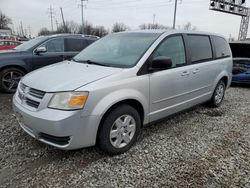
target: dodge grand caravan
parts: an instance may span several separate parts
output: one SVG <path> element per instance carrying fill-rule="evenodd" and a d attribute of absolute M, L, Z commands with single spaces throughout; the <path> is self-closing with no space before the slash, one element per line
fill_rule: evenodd
<path fill-rule="evenodd" d="M 230 84 L 232 76 L 232 59 L 229 45 L 223 37 L 209 33 L 172 30 L 164 31 L 153 30 L 149 31 L 134 31 L 111 34 L 99 40 L 82 51 L 70 61 L 65 61 L 31 72 L 20 81 L 17 91 L 13 99 L 13 107 L 20 125 L 25 132 L 44 143 L 63 149 L 68 150 L 97 145 L 100 149 L 109 154 L 119 154 L 128 150 L 135 142 L 143 126 L 201 103 L 207 102 L 213 107 L 219 107 L 223 101 L 225 90 Z"/>

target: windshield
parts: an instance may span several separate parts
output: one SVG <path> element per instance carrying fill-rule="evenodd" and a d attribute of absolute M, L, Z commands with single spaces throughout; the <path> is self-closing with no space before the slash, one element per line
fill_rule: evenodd
<path fill-rule="evenodd" d="M 92 62 L 99 65 L 117 67 L 123 68 L 135 66 L 139 60 L 142 56 L 155 40 L 159 37 L 160 33 L 117 33 L 105 37 L 99 40 L 86 48 L 76 56 L 72 59 L 77 62 L 81 62 L 85 63 Z"/>
<path fill-rule="evenodd" d="M 13 49 L 15 50 L 24 51 L 28 50 L 36 45 L 41 42 L 44 41 L 45 37 L 38 37 L 36 38 L 31 40 L 23 43 L 23 44 L 20 45 Z"/>

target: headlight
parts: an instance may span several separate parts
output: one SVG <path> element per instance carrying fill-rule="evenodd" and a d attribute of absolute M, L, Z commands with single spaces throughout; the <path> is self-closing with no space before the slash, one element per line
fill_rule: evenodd
<path fill-rule="evenodd" d="M 51 99 L 48 106 L 50 108 L 65 110 L 73 110 L 82 109 L 84 106 L 87 100 L 88 96 L 88 92 L 62 92 L 60 93 L 55 93 L 53 97 Z"/>

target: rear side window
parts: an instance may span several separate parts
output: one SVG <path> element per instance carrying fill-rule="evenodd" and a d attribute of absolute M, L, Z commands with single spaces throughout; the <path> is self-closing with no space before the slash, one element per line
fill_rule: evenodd
<path fill-rule="evenodd" d="M 230 56 L 231 52 L 229 46 L 227 42 L 224 38 L 216 36 L 212 36 L 212 38 L 215 50 L 215 58 L 220 58 Z"/>
<path fill-rule="evenodd" d="M 88 39 L 87 41 L 89 45 L 96 41 L 97 40 L 92 40 Z"/>
<path fill-rule="evenodd" d="M 88 47 L 88 44 L 85 39 L 81 39 L 67 38 L 69 39 L 65 39 L 65 51 L 68 52 L 79 52 L 83 50 L 87 45 Z"/>
<path fill-rule="evenodd" d="M 212 49 L 209 37 L 208 36 L 198 35 L 188 35 L 187 38 L 188 41 L 191 58 L 192 63 L 193 63 L 210 59 L 212 59 Z"/>

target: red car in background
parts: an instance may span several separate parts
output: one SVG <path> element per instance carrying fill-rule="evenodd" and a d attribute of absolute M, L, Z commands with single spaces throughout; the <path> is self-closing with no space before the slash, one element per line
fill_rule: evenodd
<path fill-rule="evenodd" d="M 22 43 L 18 41 L 6 40 L 0 40 L 0 50 L 7 50 L 12 49 L 21 44 Z"/>

